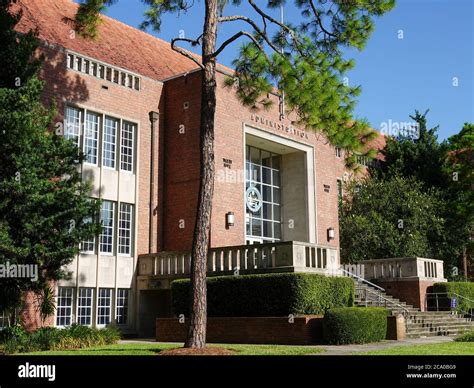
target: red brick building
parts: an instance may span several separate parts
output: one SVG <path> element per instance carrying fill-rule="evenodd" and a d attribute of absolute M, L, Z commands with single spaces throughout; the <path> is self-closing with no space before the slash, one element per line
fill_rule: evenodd
<path fill-rule="evenodd" d="M 71 265 L 72 278 L 57 284 L 58 305 L 54 324 L 62 326 L 74 323 L 102 326 L 114 322 L 133 332 L 146 330 L 142 321 L 152 322 L 156 316 L 169 314 L 169 292 L 164 274 L 184 275 L 186 255 L 164 260 L 169 252 L 189 252 L 191 247 L 198 195 L 199 173 L 200 72 L 194 63 L 172 50 L 170 44 L 105 16 L 100 25 L 97 41 L 85 40 L 75 34 L 67 20 L 74 17 L 77 7 L 71 0 L 20 0 L 15 8 L 21 7 L 24 13 L 19 26 L 20 33 L 37 27 L 46 59 L 40 75 L 45 81 L 44 102 L 56 101 L 59 114 L 57 121 L 64 124 L 64 135 L 76 142 L 88 157 L 82 168 L 84 179 L 91 180 L 94 188 L 91 196 L 103 200 L 101 215 L 104 226 L 103 233 L 95 239 L 82 243 L 81 252 Z M 290 249 L 297 258 L 301 251 L 303 263 L 285 263 L 288 268 L 308 267 L 316 272 L 326 272 L 339 268 L 338 180 L 343 181 L 345 172 L 342 155 L 320 134 L 293 127 L 291 121 L 281 116 L 278 94 L 269 96 L 276 102 L 268 112 L 254 112 L 242 106 L 231 88 L 224 87 L 224 81 L 231 71 L 223 66 L 219 67 L 215 141 L 216 176 L 210 240 L 212 248 L 268 243 L 273 245 L 267 253 L 259 251 L 259 260 L 265 261 L 276 250 Z M 225 252 L 211 265 L 214 272 L 232 271 L 234 260 L 241 261 L 258 253 L 247 250 L 245 256 L 232 256 L 227 266 Z M 299 246 L 283 244 L 292 241 L 302 242 Z"/>

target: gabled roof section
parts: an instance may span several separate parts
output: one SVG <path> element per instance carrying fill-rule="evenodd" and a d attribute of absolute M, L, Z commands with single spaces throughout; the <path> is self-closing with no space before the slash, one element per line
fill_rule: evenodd
<path fill-rule="evenodd" d="M 198 68 L 195 63 L 171 49 L 170 43 L 104 15 L 100 24 L 98 38 L 94 40 L 84 39 L 77 35 L 71 39 L 72 26 L 64 20 L 74 18 L 78 5 L 70 0 L 19 0 L 12 8 L 13 11 L 23 10 L 23 17 L 17 26 L 18 32 L 26 32 L 33 29 L 38 29 L 40 39 L 51 44 L 55 44 L 78 53 L 156 80 L 163 80 Z"/>

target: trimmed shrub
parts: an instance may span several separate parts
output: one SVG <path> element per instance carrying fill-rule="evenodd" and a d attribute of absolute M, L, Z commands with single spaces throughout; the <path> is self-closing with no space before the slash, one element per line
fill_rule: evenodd
<path fill-rule="evenodd" d="M 388 310 L 384 308 L 372 307 L 352 307 L 350 308 L 337 308 L 328 310 L 325 315 L 323 323 L 324 339 L 330 344 L 360 344 L 380 341 L 386 338 Z"/>
<path fill-rule="evenodd" d="M 455 341 L 460 342 L 474 342 L 474 330 L 472 330 L 465 333 L 464 333 L 455 339 Z"/>
<path fill-rule="evenodd" d="M 41 328 L 32 333 L 28 333 L 18 329 L 10 330 L 11 334 L 5 337 L 3 341 L 3 349 L 6 354 L 18 353 L 23 353 L 40 351 L 73 349 L 90 347 L 116 343 L 120 338 L 120 333 L 118 329 L 111 327 L 100 329 L 77 325 L 73 325 L 63 329 L 52 327 Z"/>
<path fill-rule="evenodd" d="M 443 302 L 442 300 L 440 304 L 443 307 L 450 308 L 450 299 L 457 296 L 453 294 L 461 295 L 473 301 L 474 301 L 474 282 L 447 282 L 443 283 L 435 283 L 432 288 L 434 293 L 447 293 L 447 299 Z M 457 297 L 457 312 L 463 312 L 461 311 L 468 312 L 470 309 L 474 309 L 474 303 L 470 302 L 463 298 Z"/>
<path fill-rule="evenodd" d="M 354 296 L 354 283 L 352 279 L 341 277 L 331 277 L 315 274 L 288 273 L 284 274 L 269 274 L 214 277 L 207 279 L 208 316 L 213 317 L 254 316 L 287 316 L 291 314 L 324 314 L 329 308 L 353 306 Z M 189 315 L 190 281 L 187 279 L 174 281 L 171 286 L 172 294 L 173 310 L 176 315 Z"/>

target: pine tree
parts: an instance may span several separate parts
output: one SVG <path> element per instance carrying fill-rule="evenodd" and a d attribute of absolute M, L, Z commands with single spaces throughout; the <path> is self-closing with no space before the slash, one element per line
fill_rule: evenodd
<path fill-rule="evenodd" d="M 373 18 L 382 15 L 393 8 L 395 0 L 348 1 L 338 0 L 319 1 L 309 0 L 295 0 L 293 4 L 301 11 L 303 20 L 299 25 L 282 22 L 271 16 L 274 9 L 284 5 L 286 0 L 270 0 L 257 2 L 253 0 L 204 0 L 203 33 L 196 39 L 177 37 L 170 42 L 172 48 L 195 63 L 202 70 L 200 139 L 201 161 L 199 199 L 192 249 L 191 278 L 192 301 L 189 331 L 185 347 L 204 347 L 206 340 L 206 277 L 208 244 L 215 172 L 214 149 L 214 122 L 216 106 L 216 61 L 220 53 L 233 43 L 241 39 L 245 40 L 234 63 L 236 72 L 228 81 L 228 86 L 235 86 L 239 97 L 243 104 L 254 108 L 264 108 L 270 105 L 265 95 L 275 87 L 285 92 L 287 108 L 297 114 L 296 122 L 303 127 L 323 133 L 331 143 L 347 150 L 350 156 L 347 163 L 352 164 L 355 155 L 365 154 L 364 143 L 374 136 L 366 122 L 354 120 L 352 114 L 356 97 L 361 90 L 357 87 L 351 87 L 343 80 L 343 74 L 353 66 L 353 61 L 343 59 L 342 49 L 346 47 L 362 49 L 374 28 Z M 93 38 L 97 35 L 100 13 L 116 0 L 85 0 L 81 5 L 74 21 L 76 30 L 83 36 Z M 187 13 L 195 3 L 181 0 L 143 0 L 149 7 L 145 14 L 144 28 L 151 27 L 158 32 L 161 27 L 161 16 L 166 13 Z M 244 3 L 253 11 L 252 16 L 238 15 L 225 15 L 227 4 L 240 5 Z M 218 46 L 218 25 L 230 25 L 237 26 L 238 32 L 228 37 L 222 37 L 222 43 Z M 197 58 L 176 44 L 180 42 L 201 47 L 201 59 Z"/>
<path fill-rule="evenodd" d="M 79 251 L 79 243 L 84 239 L 91 237 L 100 231 L 99 222 L 90 222 L 97 213 L 99 204 L 89 200 L 90 187 L 83 182 L 78 168 L 83 158 L 76 146 L 62 136 L 61 125 L 51 126 L 56 113 L 54 107 L 46 108 L 41 102 L 42 83 L 35 75 L 41 63 L 33 58 L 34 50 L 39 46 L 34 33 L 18 36 L 13 29 L 19 19 L 19 15 L 8 16 L 9 1 L 2 1 L 0 8 L 0 35 L 3 39 L 0 54 L 1 61 L 11 61 L 16 67 L 7 69 L 0 75 L 0 100 L 0 265 L 27 264 L 37 266 L 39 279 L 0 277 L 0 311 L 10 310 L 19 306 L 23 292 L 30 291 L 43 295 L 50 282 L 67 277 L 65 267 Z"/>

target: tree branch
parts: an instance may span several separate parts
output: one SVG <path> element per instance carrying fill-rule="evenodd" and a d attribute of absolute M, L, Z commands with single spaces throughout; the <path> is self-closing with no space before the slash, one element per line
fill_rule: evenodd
<path fill-rule="evenodd" d="M 311 8 L 316 19 L 318 24 L 323 32 L 330 36 L 335 37 L 337 37 L 337 35 L 333 33 L 332 33 L 325 28 L 322 22 L 321 16 L 316 7 L 313 0 L 309 0 L 309 5 L 310 3 Z"/>
<path fill-rule="evenodd" d="M 281 54 L 280 49 L 272 43 L 267 34 L 263 31 L 261 29 L 253 20 L 248 17 L 241 15 L 236 15 L 234 16 L 227 16 L 218 18 L 219 23 L 236 21 L 238 20 L 243 21 L 247 23 L 253 27 L 253 28 L 264 41 L 268 44 L 271 49 L 277 53 Z M 251 38 L 255 39 L 253 36 Z M 261 47 L 260 44 L 259 47 Z"/>
<path fill-rule="evenodd" d="M 266 57 L 268 61 L 268 58 L 263 48 L 257 40 L 253 35 L 246 31 L 240 31 L 234 35 L 221 44 L 221 45 L 212 55 L 212 57 L 216 57 L 230 44 L 242 36 L 247 36 L 259 49 Z"/>
<path fill-rule="evenodd" d="M 185 38 L 173 38 L 171 41 L 171 48 L 182 55 L 196 63 L 201 69 L 204 69 L 204 67 L 200 61 L 189 52 L 184 49 L 180 47 L 175 46 L 175 42 L 182 41 L 190 43 L 194 45 L 198 45 L 200 44 L 199 40 L 201 36 L 194 40 Z"/>

